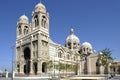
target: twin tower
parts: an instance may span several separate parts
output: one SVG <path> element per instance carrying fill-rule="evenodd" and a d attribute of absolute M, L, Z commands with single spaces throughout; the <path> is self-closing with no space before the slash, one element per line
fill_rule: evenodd
<path fill-rule="evenodd" d="M 46 13 L 46 8 L 42 3 L 38 3 L 35 7 L 34 12 L 32 12 L 32 23 L 29 23 L 29 20 L 27 16 L 26 15 L 22 15 L 19 19 L 19 21 L 17 23 L 17 31 L 16 48 L 16 64 L 15 69 L 16 75 L 33 74 L 41 73 L 46 71 L 46 62 L 48 61 L 49 49 L 49 43 L 48 45 L 49 41 L 49 16 L 47 12 Z M 46 55 L 43 55 L 44 54 Z M 39 65 L 41 66 L 38 66 Z"/>
<path fill-rule="evenodd" d="M 16 39 L 16 57 L 15 70 L 15 74 L 16 76 L 33 75 L 37 75 L 46 73 L 50 72 L 47 65 L 49 61 L 54 61 L 58 64 L 57 65 L 61 66 L 60 63 L 64 65 L 68 64 L 69 65 L 75 67 L 75 66 L 80 58 L 80 54 L 83 54 L 92 53 L 92 45 L 87 42 L 83 43 L 82 47 L 81 45 L 80 47 L 80 41 L 78 37 L 74 34 L 74 30 L 72 29 L 71 28 L 70 34 L 66 39 L 65 47 L 55 43 L 50 39 L 49 32 L 49 15 L 46 11 L 46 7 L 41 3 L 38 3 L 35 7 L 34 11 L 32 13 L 32 22 L 30 23 L 28 18 L 26 15 L 22 15 L 17 23 L 17 27 L 16 32 L 17 32 Z M 82 71 L 87 70 L 86 68 L 84 69 L 79 69 L 75 71 L 71 68 L 70 68 L 67 73 L 71 73 L 75 72 L 76 73 L 78 71 L 82 73 Z M 52 69 L 57 72 L 58 71 L 56 70 L 61 71 L 56 68 L 57 69 Z M 88 64 L 87 62 L 86 66 Z M 80 65 L 81 64 L 77 65 L 80 66 Z M 88 70 L 89 72 L 89 69 Z"/>

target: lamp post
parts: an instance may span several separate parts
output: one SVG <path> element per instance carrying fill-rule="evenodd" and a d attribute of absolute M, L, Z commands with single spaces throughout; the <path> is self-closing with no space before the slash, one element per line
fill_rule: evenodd
<path fill-rule="evenodd" d="M 12 58 L 11 62 L 12 66 L 11 67 L 12 71 L 11 80 L 13 80 L 13 62 L 14 50 L 14 46 L 11 47 L 12 51 Z"/>

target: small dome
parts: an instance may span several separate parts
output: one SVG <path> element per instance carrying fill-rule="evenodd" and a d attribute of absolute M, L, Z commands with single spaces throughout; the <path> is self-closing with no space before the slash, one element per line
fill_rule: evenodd
<path fill-rule="evenodd" d="M 66 43 L 80 43 L 80 42 L 79 38 L 75 35 L 74 34 L 74 29 L 72 29 L 70 30 L 70 34 L 66 39 Z"/>
<path fill-rule="evenodd" d="M 22 23 L 27 23 L 28 25 L 29 21 L 28 17 L 24 14 L 25 15 L 23 15 L 19 18 L 19 22 Z"/>
<path fill-rule="evenodd" d="M 88 48 L 92 50 L 92 45 L 88 42 L 84 42 L 82 45 L 82 47 Z"/>
<path fill-rule="evenodd" d="M 45 13 L 46 13 L 46 8 L 42 3 L 38 3 L 35 7 L 35 12 L 40 12 L 38 11 Z"/>

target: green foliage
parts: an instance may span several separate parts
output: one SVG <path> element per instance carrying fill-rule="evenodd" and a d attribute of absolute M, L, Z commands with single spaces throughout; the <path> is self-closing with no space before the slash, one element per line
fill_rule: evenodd
<path fill-rule="evenodd" d="M 71 69 L 71 65 L 70 64 L 66 64 L 66 68 L 69 69 Z"/>
<path fill-rule="evenodd" d="M 76 64 L 72 66 L 74 67 L 72 69 L 76 71 L 77 69 L 78 71 L 78 65 Z"/>
<path fill-rule="evenodd" d="M 56 66 L 60 67 L 59 68 L 59 70 L 69 69 L 74 70 L 77 68 L 77 65 L 75 64 L 76 65 L 62 63 L 58 63 L 60 64 Z"/>
<path fill-rule="evenodd" d="M 99 64 L 103 66 L 108 66 L 109 62 L 113 59 L 111 56 L 111 50 L 108 48 L 103 49 L 101 52 L 103 54 L 98 54 Z"/>
<path fill-rule="evenodd" d="M 67 66 L 63 63 L 59 63 L 59 70 L 64 70 L 66 67 Z"/>
<path fill-rule="evenodd" d="M 47 68 L 51 69 L 52 67 L 53 69 L 53 61 L 51 60 L 47 62 Z"/>

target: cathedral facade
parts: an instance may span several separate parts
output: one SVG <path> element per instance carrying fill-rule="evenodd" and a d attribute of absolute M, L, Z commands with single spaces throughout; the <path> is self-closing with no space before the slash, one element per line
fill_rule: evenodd
<path fill-rule="evenodd" d="M 15 70 L 15 74 L 16 76 L 31 75 L 36 76 L 34 75 L 51 74 L 64 74 L 68 75 L 72 74 L 76 75 L 83 74 L 99 74 L 103 72 L 103 69 L 99 69 L 102 68 L 98 65 L 97 64 L 98 56 L 97 58 L 97 54 L 94 50 L 93 52 L 92 45 L 88 42 L 84 42 L 81 46 L 79 38 L 76 36 L 73 29 L 70 30 L 70 35 L 67 36 L 65 46 L 61 46 L 61 45 L 54 42 L 50 39 L 49 26 L 49 15 L 46 10 L 46 8 L 42 3 L 38 3 L 35 7 L 34 12 L 32 12 L 32 22 L 30 23 L 28 18 L 26 15 L 22 15 L 17 23 L 16 34 L 16 55 Z"/>

